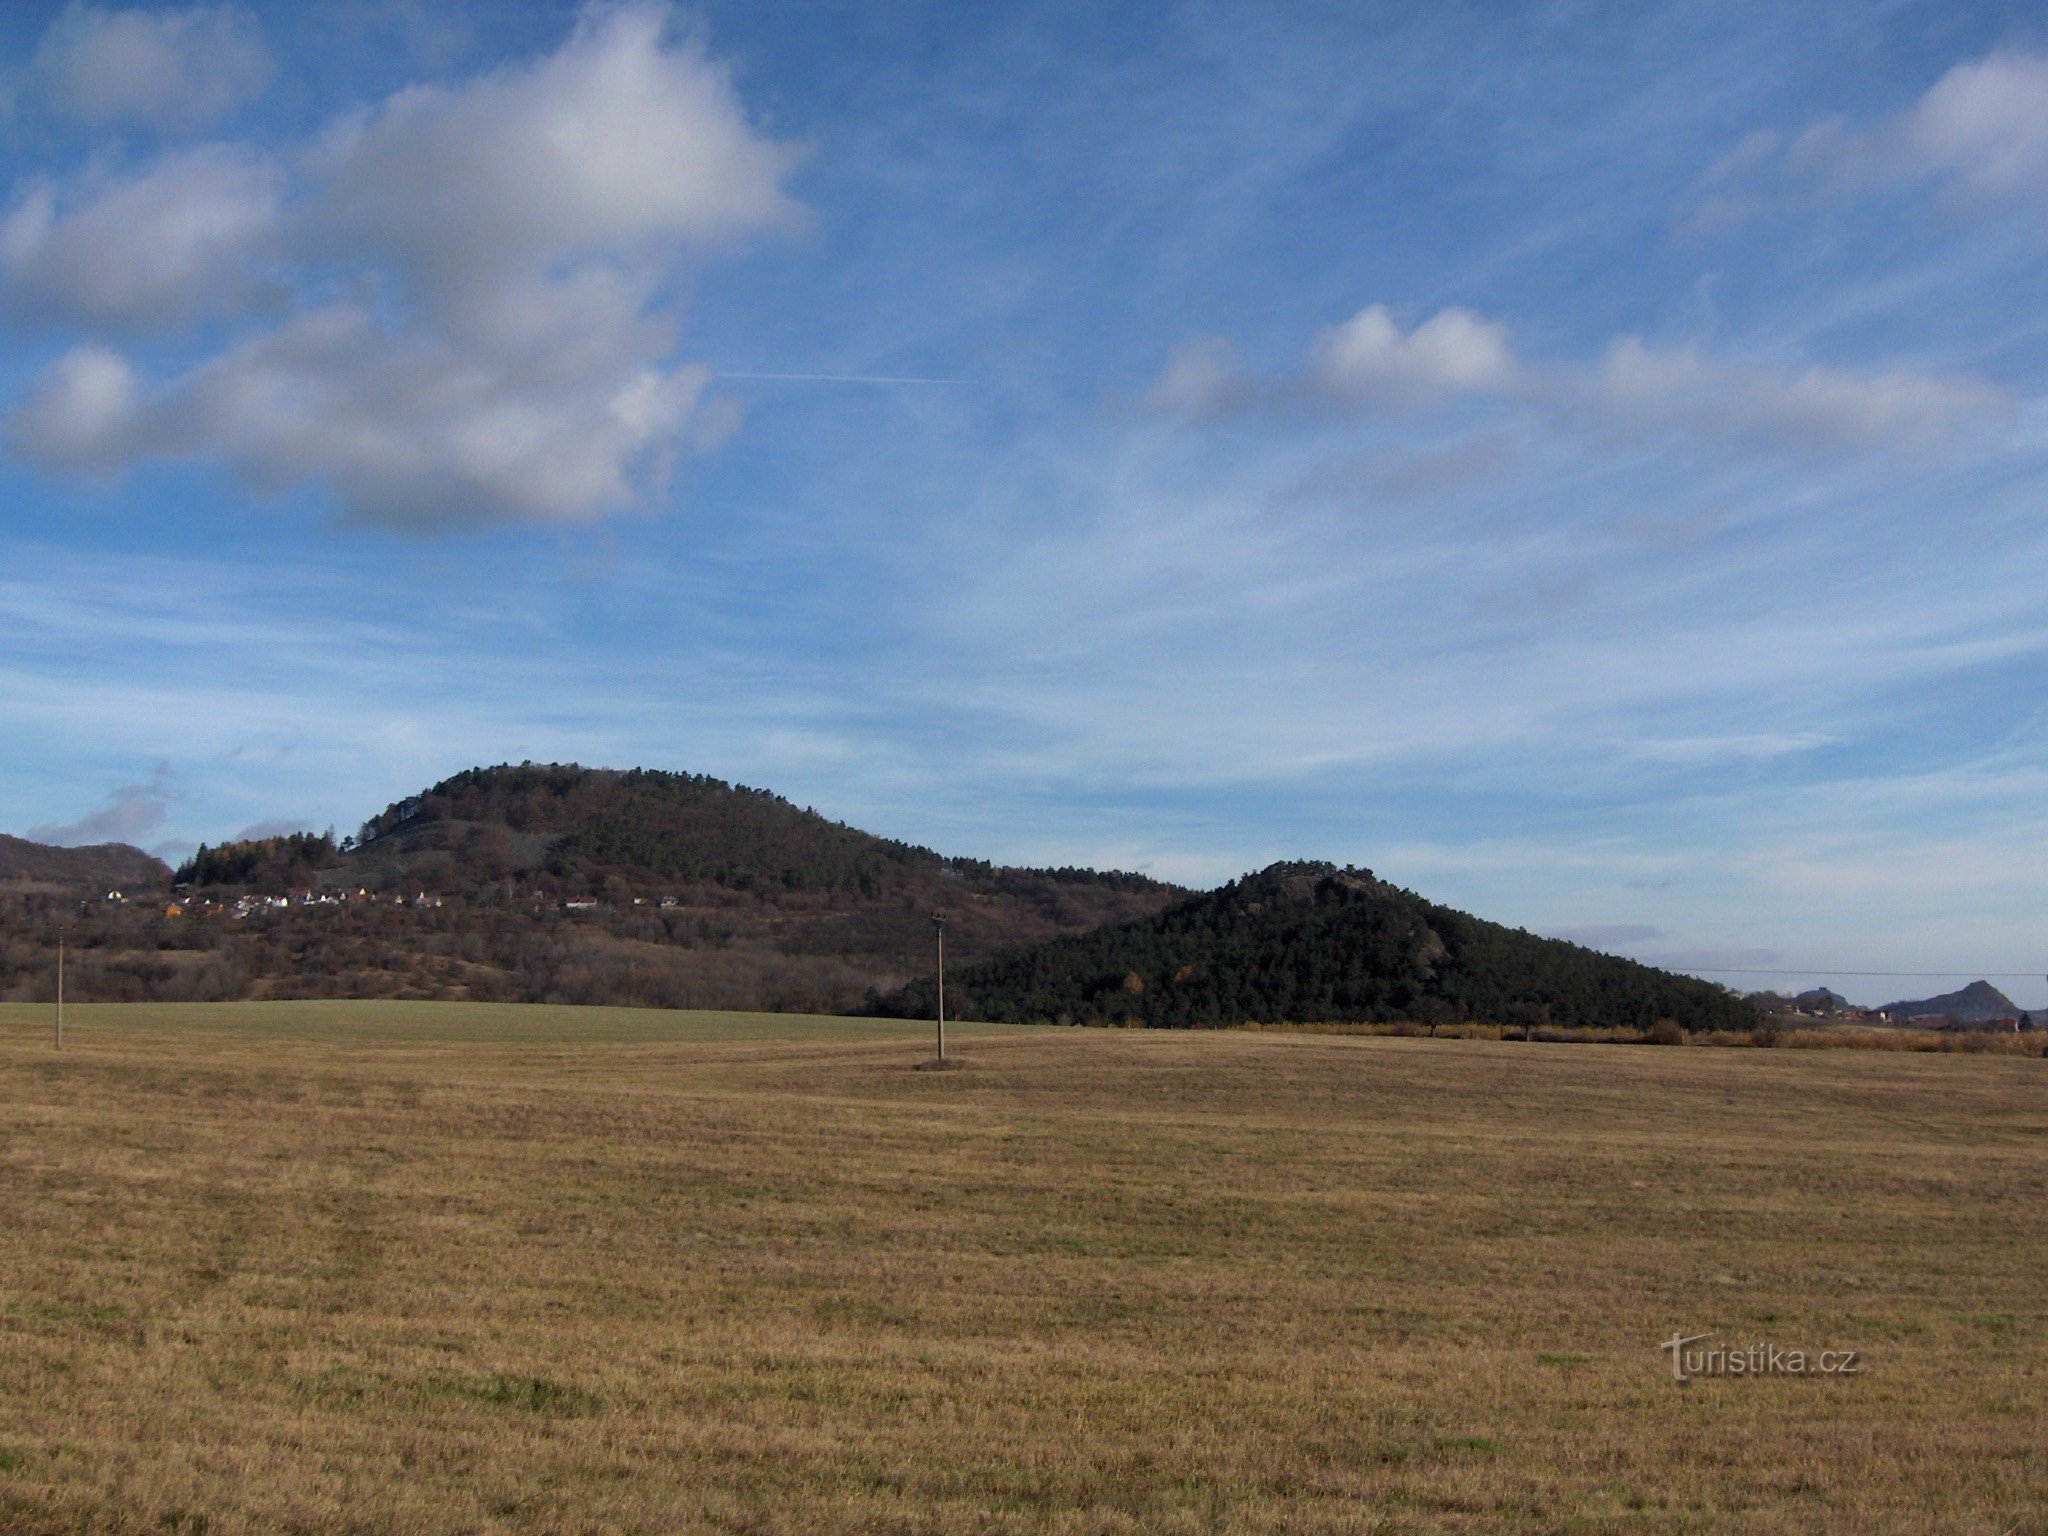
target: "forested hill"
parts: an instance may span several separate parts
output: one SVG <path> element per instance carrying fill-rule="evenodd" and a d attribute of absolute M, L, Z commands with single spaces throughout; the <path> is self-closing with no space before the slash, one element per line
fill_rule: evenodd
<path fill-rule="evenodd" d="M 1259 1021 L 1367 1022 L 1409 1020 L 1638 1028 L 1669 1017 L 1691 1030 L 1746 1027 L 1754 1021 L 1742 1001 L 1707 983 L 1487 921 L 1433 903 L 1361 871 L 1324 864 L 1276 864 L 1211 893 L 1192 896 L 1150 917 L 1051 941 L 950 972 L 947 979 L 948 1011 L 969 1018 L 1015 1022 L 1125 1022 L 1167 1027 L 1204 1027 Z M 885 1000 L 886 1011 L 912 1016 L 930 1013 L 933 986 L 927 977 Z"/>
<path fill-rule="evenodd" d="M 0 882 L 21 882 L 83 887 L 162 886 L 169 883 L 171 872 L 161 861 L 127 844 L 104 844 L 80 847 L 58 847 L 0 834 Z"/>
<path fill-rule="evenodd" d="M 968 960 L 1156 912 L 1184 892 L 1141 875 L 1069 869 L 1007 868 L 870 835 L 760 790 L 689 774 L 533 764 L 466 770 L 369 818 L 356 834 L 302 833 L 200 848 L 177 874 L 176 900 L 166 905 L 98 903 L 82 914 L 26 892 L 0 906 L 0 998 L 27 994 L 45 980 L 41 946 L 59 916 L 67 925 L 80 995 L 115 1000 L 206 1000 L 243 997 L 403 997 L 850 1011 L 930 965 L 933 910 L 948 912 L 948 954 Z"/>
<path fill-rule="evenodd" d="M 764 896 L 879 899 L 942 876 L 976 885 L 1058 885 L 1164 898 L 1175 889 L 1143 875 L 1075 869 L 1015 870 L 879 837 L 798 807 L 772 792 L 693 774 L 527 764 L 466 770 L 371 817 L 354 837 L 302 834 L 200 849 L 177 874 L 180 882 L 280 891 L 292 888 L 428 889 L 445 896 L 494 886 L 568 896 L 641 895 L 700 885 Z"/>

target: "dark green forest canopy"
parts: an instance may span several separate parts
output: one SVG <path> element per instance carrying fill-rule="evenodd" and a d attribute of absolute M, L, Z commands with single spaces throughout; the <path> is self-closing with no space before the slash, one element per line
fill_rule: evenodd
<path fill-rule="evenodd" d="M 241 841 L 212 847 L 202 843 L 174 875 L 180 884 L 235 886 L 257 884 L 281 889 L 310 883 L 318 871 L 332 863 L 339 853 L 332 832 L 320 833 L 296 833 Z"/>
<path fill-rule="evenodd" d="M 742 889 L 845 892 L 873 896 L 885 886 L 892 868 L 943 862 L 931 851 L 878 838 L 794 806 L 777 795 L 705 776 L 644 770 L 606 771 L 571 766 L 531 765 L 466 770 L 370 818 L 359 835 L 362 844 L 439 822 L 494 826 L 549 839 L 551 873 L 579 884 L 621 872 Z"/>
<path fill-rule="evenodd" d="M 949 1013 L 994 1021 L 1136 1023 L 1161 1027 L 1216 1027 L 1253 1020 L 1311 1022 L 1476 1021 L 1507 1024 L 1640 1028 L 1668 1017 L 1690 1030 L 1748 1028 L 1755 1020 L 1741 1000 L 1708 983 L 1473 917 L 1375 879 L 1370 872 L 1325 864 L 1279 864 L 1145 918 L 1053 940 L 964 968 L 948 977 Z M 929 1015 L 935 1000 L 927 977 L 887 999 L 886 1011 L 906 1016 Z"/>

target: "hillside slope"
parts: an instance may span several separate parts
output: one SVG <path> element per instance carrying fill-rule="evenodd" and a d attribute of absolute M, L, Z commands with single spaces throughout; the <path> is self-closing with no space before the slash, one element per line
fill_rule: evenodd
<path fill-rule="evenodd" d="M 1101 1021 L 1194 1027 L 1261 1021 L 1445 1021 L 1639 1027 L 1670 1017 L 1689 1029 L 1743 1028 L 1754 1021 L 1744 1004 L 1716 986 L 1446 909 L 1359 871 L 1326 864 L 1278 864 L 1211 893 L 1192 896 L 1152 916 L 1001 956 L 948 973 L 949 1012 L 994 1021 Z M 932 982 L 926 977 L 885 1001 L 888 1012 L 916 1015 L 932 1008 Z"/>
<path fill-rule="evenodd" d="M 170 881 L 171 870 L 159 860 L 131 845 L 115 843 L 78 847 L 58 847 L 0 833 L 0 882 L 25 882 L 107 889 L 129 886 L 164 886 Z"/>
<path fill-rule="evenodd" d="M 1897 1019 L 1953 1017 L 1968 1022 L 2022 1018 L 2026 1013 L 1988 981 L 1977 980 L 1956 991 L 1923 999 L 1896 1002 L 1885 1005 L 1882 1011 Z"/>
<path fill-rule="evenodd" d="M 532 765 L 467 770 L 370 818 L 355 837 L 301 834 L 200 849 L 179 872 L 181 912 L 96 910 L 73 925 L 82 994 L 116 1001 L 266 997 L 408 997 L 833 1011 L 852 1009 L 925 968 L 935 908 L 949 913 L 949 952 L 968 960 L 1158 911 L 1182 892 L 1141 875 L 999 867 L 873 836 L 761 791 L 695 775 Z M 0 997 L 43 984 L 34 914 L 18 909 L 0 959 Z"/>

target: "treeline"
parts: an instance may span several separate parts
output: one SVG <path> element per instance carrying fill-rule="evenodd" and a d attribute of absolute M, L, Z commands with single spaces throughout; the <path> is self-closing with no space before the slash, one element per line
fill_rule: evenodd
<path fill-rule="evenodd" d="M 1756 1018 L 1740 999 L 1707 983 L 1479 919 L 1376 880 L 1368 872 L 1318 864 L 1280 865 L 1142 919 L 1004 954 L 948 975 L 949 1012 L 990 1021 L 1139 1024 L 1157 1027 L 1217 1027 L 1252 1021 L 1453 1023 L 1466 1020 L 1509 1025 L 1642 1029 L 1666 1018 L 1691 1031 L 1748 1028 Z M 926 1017 L 935 1003 L 929 976 L 880 1001 L 881 1012 Z"/>
<path fill-rule="evenodd" d="M 212 847 L 202 843 L 191 857 L 174 872 L 174 881 L 181 884 L 241 886 L 273 893 L 310 885 L 320 871 L 335 863 L 340 853 L 332 830 L 320 833 L 297 833 L 243 841 Z"/>
<path fill-rule="evenodd" d="M 763 923 L 755 909 L 684 911 L 632 906 L 580 913 L 518 905 L 421 907 L 369 902 L 267 911 L 242 920 L 216 911 L 171 918 L 160 904 L 115 905 L 58 897 L 0 893 L 0 1001 L 44 1002 L 53 995 L 55 941 L 61 933 L 66 945 L 67 995 L 76 1002 L 202 1002 L 265 998 L 423 999 L 831 1012 L 849 1012 L 878 986 L 901 978 L 870 952 L 848 952 L 814 941 L 807 950 L 788 947 L 783 927 Z"/>

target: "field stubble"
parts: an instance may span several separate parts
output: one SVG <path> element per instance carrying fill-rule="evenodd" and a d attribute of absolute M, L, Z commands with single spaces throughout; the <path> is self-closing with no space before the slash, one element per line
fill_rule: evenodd
<path fill-rule="evenodd" d="M 1721 1051 L 1313 1036 L 978 1029 L 960 1032 L 961 1072 L 917 1073 L 918 1029 L 869 1022 L 391 1005 L 83 1010 L 60 1057 L 28 1008 L 0 1014 L 0 1530 L 11 1532 L 1494 1532 L 2047 1532 L 2048 1067 L 2033 1059 L 1844 1052 Z M 1860 1350 L 1861 1375 L 1673 1382 L 1659 1340 L 1712 1331 L 1717 1342 Z"/>

